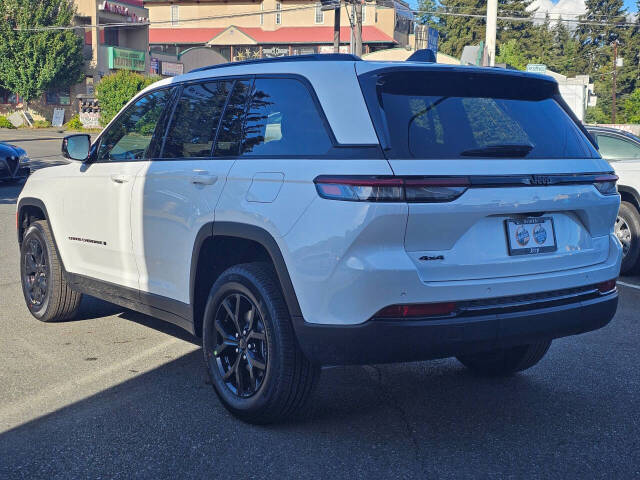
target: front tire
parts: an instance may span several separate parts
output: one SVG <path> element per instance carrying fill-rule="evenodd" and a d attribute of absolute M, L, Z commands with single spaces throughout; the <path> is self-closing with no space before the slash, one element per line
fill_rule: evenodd
<path fill-rule="evenodd" d="M 619 210 L 614 229 L 616 235 L 623 247 L 623 257 L 621 265 L 621 274 L 625 274 L 632 273 L 636 267 L 640 253 L 640 214 L 633 204 L 622 200 Z"/>
<path fill-rule="evenodd" d="M 203 350 L 206 367 L 214 389 L 224 406 L 237 417 L 249 423 L 262 424 L 281 421 L 299 411 L 307 401 L 319 376 L 319 368 L 308 361 L 297 344 L 290 317 L 273 268 L 268 263 L 249 263 L 235 266 L 225 271 L 212 287 L 205 310 L 203 324 Z"/>
<path fill-rule="evenodd" d="M 547 352 L 551 344 L 551 340 L 527 345 L 523 345 L 505 349 L 497 349 L 492 351 L 456 357 L 458 360 L 469 369 L 480 375 L 487 376 L 503 376 L 512 374 L 516 372 L 525 370 L 537 364 L 544 356 Z"/>
<path fill-rule="evenodd" d="M 49 226 L 47 220 L 40 220 L 32 223 L 25 232 L 21 245 L 20 270 L 22 287 L 25 300 L 30 313 L 39 320 L 45 322 L 54 322 L 72 319 L 77 312 L 81 299 L 81 294 L 73 291 L 66 281 Z"/>

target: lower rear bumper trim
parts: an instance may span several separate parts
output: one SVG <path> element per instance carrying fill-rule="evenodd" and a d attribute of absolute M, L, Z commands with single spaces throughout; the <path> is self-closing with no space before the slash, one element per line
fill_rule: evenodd
<path fill-rule="evenodd" d="M 424 320 L 371 320 L 359 325 L 346 326 L 307 323 L 301 318 L 294 318 L 294 326 L 298 341 L 305 355 L 314 363 L 325 365 L 366 364 L 426 360 L 479 352 L 583 333 L 603 327 L 611 321 L 617 309 L 618 293 L 614 292 L 601 297 L 568 304 L 524 311 L 467 317 Z"/>

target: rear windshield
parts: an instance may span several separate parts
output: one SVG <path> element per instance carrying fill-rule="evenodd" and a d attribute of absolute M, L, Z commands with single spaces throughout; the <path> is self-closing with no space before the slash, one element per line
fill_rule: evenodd
<path fill-rule="evenodd" d="M 557 89 L 554 83 L 534 78 L 502 75 L 437 71 L 433 72 L 402 70 L 361 78 L 370 111 L 388 158 L 442 159 L 447 158 L 595 158 L 598 154 L 576 124 L 555 99 Z"/>

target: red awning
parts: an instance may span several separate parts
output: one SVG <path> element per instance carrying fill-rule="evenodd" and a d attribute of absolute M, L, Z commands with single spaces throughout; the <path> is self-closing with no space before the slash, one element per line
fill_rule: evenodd
<path fill-rule="evenodd" d="M 331 44 L 333 40 L 333 26 L 315 26 L 313 27 L 282 27 L 273 31 L 266 31 L 260 28 L 252 27 L 233 27 L 253 39 L 256 43 L 265 45 L 284 44 Z M 205 44 L 225 30 L 225 28 L 149 28 L 149 44 Z M 374 26 L 363 26 L 362 35 L 364 43 L 396 43 L 395 40 Z M 340 34 L 341 43 L 348 43 L 350 39 L 350 27 L 342 27 Z"/>

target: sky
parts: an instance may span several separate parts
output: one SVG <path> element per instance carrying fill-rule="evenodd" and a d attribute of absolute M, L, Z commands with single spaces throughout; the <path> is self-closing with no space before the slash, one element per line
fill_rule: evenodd
<path fill-rule="evenodd" d="M 541 10 L 548 10 L 562 14 L 580 12 L 584 11 L 584 0 L 559 0 L 555 1 L 549 0 L 536 0 L 533 2 L 542 6 Z M 636 0 L 624 0 L 625 6 L 629 12 L 636 12 Z M 412 8 L 417 8 L 418 0 L 408 0 Z"/>

